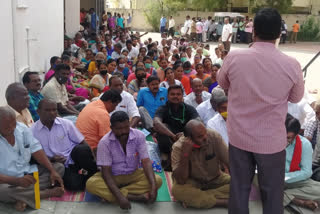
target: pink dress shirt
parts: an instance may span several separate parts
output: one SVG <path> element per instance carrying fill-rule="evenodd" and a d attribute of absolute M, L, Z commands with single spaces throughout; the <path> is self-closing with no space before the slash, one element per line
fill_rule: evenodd
<path fill-rule="evenodd" d="M 304 85 L 302 73 L 300 65 L 295 59 L 284 54 L 276 48 L 274 44 L 262 42 L 255 42 L 250 49 L 232 51 L 225 59 L 222 67 L 217 75 L 218 82 L 221 87 L 228 90 L 228 115 L 227 126 L 230 144 L 240 149 L 251 152 L 262 154 L 271 154 L 279 152 L 286 148 L 287 142 L 285 124 L 285 120 L 288 109 L 288 101 L 295 103 L 299 102 L 302 98 L 304 93 Z"/>

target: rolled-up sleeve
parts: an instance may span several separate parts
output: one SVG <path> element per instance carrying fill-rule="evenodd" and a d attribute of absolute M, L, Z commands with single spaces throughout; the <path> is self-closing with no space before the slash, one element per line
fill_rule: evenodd
<path fill-rule="evenodd" d="M 304 88 L 305 88 L 303 79 L 303 75 L 300 64 L 297 62 L 296 61 L 295 70 L 297 74 L 296 81 L 292 88 L 291 89 L 288 97 L 288 101 L 292 102 L 293 103 L 297 103 L 303 98 L 304 94 Z"/>
<path fill-rule="evenodd" d="M 224 61 L 223 64 L 223 65 L 219 71 L 218 70 L 217 76 L 217 80 L 219 85 L 224 89 L 228 89 L 230 85 L 230 82 L 228 76 L 228 69 L 229 71 L 232 56 L 227 56 Z"/>
<path fill-rule="evenodd" d="M 32 132 L 31 131 L 31 130 L 26 127 L 24 127 L 24 133 L 23 131 L 24 139 L 24 143 L 25 147 L 29 147 L 30 149 L 31 154 L 36 152 L 42 149 L 42 147 L 39 141 L 34 137 L 33 136 Z"/>
<path fill-rule="evenodd" d="M 112 164 L 112 155 L 110 150 L 106 143 L 100 141 L 97 150 L 97 165 L 100 166 L 111 166 Z"/>
<path fill-rule="evenodd" d="M 136 139 L 138 139 L 137 144 L 138 142 L 137 147 L 137 152 L 139 153 L 139 157 L 140 161 L 144 159 L 149 158 L 149 156 L 144 134 L 141 132 L 140 134 L 139 132 L 139 137 Z"/>
<path fill-rule="evenodd" d="M 126 96 L 128 108 L 128 111 L 130 118 L 136 117 L 140 117 L 139 111 L 135 101 L 134 100 L 133 96 L 128 96 L 130 95 Z"/>

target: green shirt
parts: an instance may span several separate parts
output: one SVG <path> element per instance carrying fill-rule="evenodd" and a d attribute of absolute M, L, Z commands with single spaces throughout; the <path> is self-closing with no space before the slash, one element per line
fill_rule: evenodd
<path fill-rule="evenodd" d="M 244 22 L 239 22 L 239 29 L 240 31 L 244 31 L 245 29 Z"/>

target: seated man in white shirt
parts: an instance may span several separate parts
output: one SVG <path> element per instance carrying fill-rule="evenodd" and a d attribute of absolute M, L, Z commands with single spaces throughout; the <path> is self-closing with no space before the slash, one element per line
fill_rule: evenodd
<path fill-rule="evenodd" d="M 224 95 L 220 96 L 213 96 L 213 102 L 214 106 L 213 107 L 217 113 L 213 118 L 209 120 L 207 124 L 207 128 L 211 129 L 219 133 L 222 137 L 225 143 L 228 144 L 229 140 L 228 141 L 228 136 L 226 123 L 227 117 L 227 112 L 228 98 Z"/>
<path fill-rule="evenodd" d="M 128 56 L 129 60 L 133 60 L 138 56 L 139 52 L 139 50 L 137 48 L 133 47 L 132 42 L 132 40 L 127 40 L 126 43 L 126 47 L 122 49 L 122 51 L 121 52 L 125 50 L 129 51 L 128 52 Z"/>
<path fill-rule="evenodd" d="M 206 126 L 207 126 L 208 121 L 216 115 L 217 113 L 214 108 L 215 104 L 214 103 L 214 98 L 218 96 L 225 96 L 225 93 L 223 89 L 217 87 L 212 90 L 211 97 L 210 99 L 200 104 L 196 109 L 201 119 Z"/>
<path fill-rule="evenodd" d="M 301 125 L 301 129 L 304 130 L 307 123 L 310 121 L 315 118 L 315 113 L 311 106 L 311 104 L 310 106 L 305 98 L 302 98 L 301 102 L 295 103 L 288 102 L 288 113 L 294 117 L 294 118 L 298 119 Z"/>
<path fill-rule="evenodd" d="M 192 80 L 192 92 L 184 98 L 184 102 L 189 105 L 194 106 L 192 107 L 196 108 L 203 102 L 210 99 L 211 98 L 211 94 L 205 91 L 204 92 L 204 87 L 201 79 L 197 78 L 196 78 Z"/>
<path fill-rule="evenodd" d="M 109 85 L 110 89 L 113 89 L 117 91 L 121 94 L 122 100 L 117 106 L 115 110 L 111 112 L 111 116 L 114 112 L 118 111 L 122 111 L 126 112 L 129 116 L 130 120 L 130 127 L 135 128 L 140 120 L 140 116 L 139 111 L 133 96 L 129 93 L 123 90 L 123 82 L 121 78 L 117 76 L 112 76 L 109 81 Z"/>

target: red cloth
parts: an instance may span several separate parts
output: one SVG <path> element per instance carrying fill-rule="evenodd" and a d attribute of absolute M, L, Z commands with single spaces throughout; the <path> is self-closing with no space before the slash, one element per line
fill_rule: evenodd
<path fill-rule="evenodd" d="M 300 169 L 299 165 L 301 161 L 302 151 L 302 143 L 300 138 L 298 134 L 296 137 L 296 142 L 294 150 L 294 152 L 290 167 L 290 171 L 288 172 L 293 172 L 301 170 L 301 167 Z"/>

